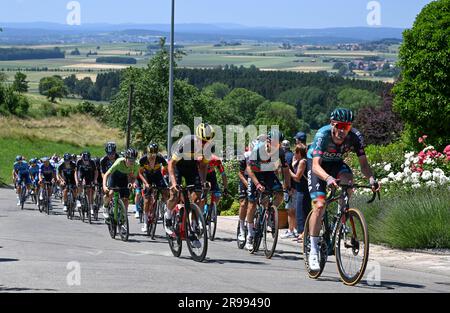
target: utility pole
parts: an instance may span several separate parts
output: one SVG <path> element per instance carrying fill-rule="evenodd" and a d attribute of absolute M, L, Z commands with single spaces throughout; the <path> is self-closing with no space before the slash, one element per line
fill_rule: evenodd
<path fill-rule="evenodd" d="M 132 105 L 133 93 L 134 89 L 134 85 L 132 84 L 130 84 L 129 93 L 128 106 L 128 110 L 127 129 L 126 148 L 127 149 L 129 149 L 131 141 L 131 123 Z"/>
<path fill-rule="evenodd" d="M 169 82 L 169 96 L 168 119 L 168 128 L 167 147 L 167 151 L 169 158 L 171 154 L 172 140 L 171 134 L 173 126 L 173 97 L 174 63 L 174 27 L 175 5 L 175 0 L 172 0 L 171 24 L 171 34 L 170 55 L 170 59 Z"/>

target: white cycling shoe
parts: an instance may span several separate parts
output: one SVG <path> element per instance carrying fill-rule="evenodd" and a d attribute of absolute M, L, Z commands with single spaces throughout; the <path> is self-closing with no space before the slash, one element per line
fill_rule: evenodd
<path fill-rule="evenodd" d="M 248 236 L 247 238 L 247 242 L 245 246 L 246 250 L 253 250 L 254 246 L 253 245 L 253 237 Z"/>
<path fill-rule="evenodd" d="M 313 271 L 319 271 L 320 269 L 319 259 L 319 255 L 317 254 L 310 254 L 309 257 L 308 261 L 310 270 Z"/>
<path fill-rule="evenodd" d="M 141 229 L 141 231 L 145 233 L 146 231 L 147 233 L 148 228 L 146 223 L 143 223 L 143 225 Z"/>

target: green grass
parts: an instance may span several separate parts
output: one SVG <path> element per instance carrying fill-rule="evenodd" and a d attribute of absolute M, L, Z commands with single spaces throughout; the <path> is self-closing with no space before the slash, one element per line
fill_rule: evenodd
<path fill-rule="evenodd" d="M 406 249 L 410 248 L 417 249 L 446 249 L 450 248 L 450 193 L 445 187 L 440 189 L 420 189 L 413 192 L 399 191 L 394 195 L 388 196 L 371 204 L 366 204 L 367 197 L 360 196 L 355 198 L 352 202 L 352 206 L 362 209 L 369 227 L 369 235 L 372 243 L 377 243 L 386 244 L 392 247 L 397 248 Z"/>
<path fill-rule="evenodd" d="M 104 154 L 104 146 L 80 146 L 63 142 L 64 141 L 57 142 L 32 138 L 33 139 L 26 138 L 18 139 L 0 138 L 0 182 L 11 184 L 11 178 L 12 168 L 16 155 L 23 155 L 28 159 L 35 157 L 51 156 L 55 153 L 62 155 L 67 152 L 70 153 L 74 153 L 78 154 L 85 150 L 89 150 L 93 156 L 100 156 Z"/>

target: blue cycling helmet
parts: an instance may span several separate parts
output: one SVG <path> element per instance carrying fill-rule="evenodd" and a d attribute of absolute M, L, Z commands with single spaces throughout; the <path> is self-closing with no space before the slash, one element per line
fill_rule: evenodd
<path fill-rule="evenodd" d="M 17 158 L 15 159 L 17 163 L 18 162 L 23 160 L 23 157 L 19 155 L 15 157 Z"/>
<path fill-rule="evenodd" d="M 33 158 L 28 162 L 31 164 L 37 164 L 37 160 L 34 158 Z"/>
<path fill-rule="evenodd" d="M 64 161 L 67 161 L 65 162 L 70 161 L 72 160 L 72 155 L 68 153 L 65 153 L 63 159 L 64 157 Z"/>
<path fill-rule="evenodd" d="M 352 111 L 353 110 L 342 108 L 336 108 L 331 114 L 330 118 L 334 121 L 346 123 L 352 123 L 354 119 L 354 115 Z"/>

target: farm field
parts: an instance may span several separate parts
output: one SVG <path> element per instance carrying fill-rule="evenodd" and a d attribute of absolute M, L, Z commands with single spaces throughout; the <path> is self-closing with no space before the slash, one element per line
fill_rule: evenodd
<path fill-rule="evenodd" d="M 183 45 L 184 56 L 178 63 L 178 67 L 195 68 L 211 68 L 219 66 L 231 65 L 249 67 L 253 65 L 262 70 L 277 71 L 315 72 L 319 71 L 338 72 L 332 68 L 336 61 L 344 61 L 359 60 L 364 58 L 377 56 L 388 60 L 392 63 L 397 62 L 398 45 L 391 46 L 388 54 L 387 52 L 332 50 L 312 50 L 304 48 L 284 49 L 277 44 L 269 43 L 245 43 L 234 46 L 227 45 L 217 46 L 211 43 L 178 43 Z M 20 70 L 26 74 L 29 82 L 30 92 L 37 93 L 39 81 L 43 77 L 60 74 L 63 78 L 75 73 L 79 79 L 89 76 L 94 82 L 98 73 L 123 69 L 129 66 L 124 64 L 98 64 L 94 61 L 100 56 L 124 56 L 136 58 L 137 62 L 136 67 L 145 67 L 152 56 L 147 54 L 146 43 L 100 43 L 96 44 L 44 45 L 26 46 L 30 48 L 53 48 L 57 46 L 66 52 L 66 59 L 25 60 L 19 61 L 0 61 L 0 71 L 4 71 L 8 76 L 8 81 L 12 82 L 15 72 Z M 392 79 L 380 77 L 371 77 L 369 73 L 362 71 L 357 73 L 356 78 L 375 80 L 391 81 Z M 75 57 L 69 53 L 77 48 L 81 54 Z M 86 55 L 90 52 L 98 55 Z M 4 48 L 9 46 L 0 46 Z"/>

